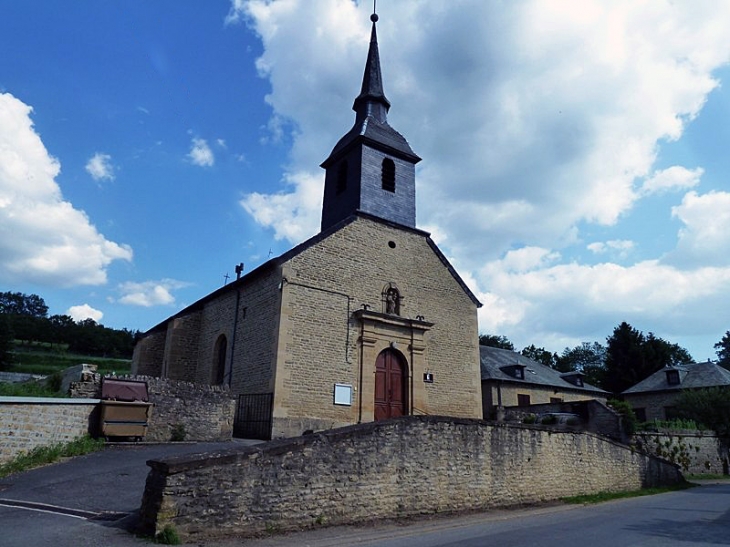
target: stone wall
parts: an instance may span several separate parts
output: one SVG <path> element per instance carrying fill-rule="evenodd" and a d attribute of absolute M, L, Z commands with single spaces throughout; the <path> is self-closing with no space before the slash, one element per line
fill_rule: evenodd
<path fill-rule="evenodd" d="M 152 534 L 170 524 L 188 540 L 211 535 L 249 535 L 272 530 L 282 531 L 324 524 L 334 525 L 423 514 L 477 510 L 549 501 L 568 496 L 606 491 L 624 491 L 682 482 L 677 466 L 593 434 L 549 431 L 534 427 L 489 424 L 475 420 L 423 416 L 368 423 L 292 439 L 284 439 L 252 447 L 236 447 L 220 452 L 152 461 L 141 509 L 143 532 Z"/>
<path fill-rule="evenodd" d="M 681 396 L 681 390 L 650 393 L 626 394 L 623 397 L 631 406 L 639 416 L 643 410 L 644 417 L 643 420 L 649 422 L 656 420 L 662 421 L 670 419 L 672 416 L 668 417 L 666 413 L 666 408 L 672 408 L 676 406 Z"/>
<path fill-rule="evenodd" d="M 231 439 L 235 412 L 235 400 L 226 386 L 218 386 L 202 385 L 173 380 L 140 376 L 121 376 L 115 378 L 147 381 L 149 400 L 154 405 L 150 416 L 145 442 L 165 442 L 173 440 L 202 441 L 223 441 Z M 80 382 L 71 383 L 71 395 L 84 394 L 92 394 L 99 399 L 101 395 L 101 376 L 97 374 L 84 376 Z"/>
<path fill-rule="evenodd" d="M 666 459 L 681 466 L 683 471 L 690 474 L 728 474 L 728 449 L 715 434 L 709 432 L 693 431 L 685 432 L 640 432 L 634 435 L 632 444 L 639 449 Z"/>
<path fill-rule="evenodd" d="M 8 461 L 23 453 L 38 447 L 68 442 L 95 430 L 99 420 L 97 408 L 99 403 L 98 399 L 65 399 L 18 397 L 0 397 L 0 464 Z"/>

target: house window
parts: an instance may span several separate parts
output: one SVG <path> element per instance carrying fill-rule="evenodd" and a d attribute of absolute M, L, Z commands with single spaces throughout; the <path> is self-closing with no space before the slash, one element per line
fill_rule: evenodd
<path fill-rule="evenodd" d="M 382 184 L 382 188 L 390 192 L 395 192 L 395 165 L 393 161 L 389 158 L 384 158 L 382 164 L 382 170 L 381 174 Z"/>
<path fill-rule="evenodd" d="M 672 406 L 671 406 L 664 407 L 665 420 L 669 421 L 674 420 L 679 418 L 679 413 L 676 407 Z"/>
<path fill-rule="evenodd" d="M 336 183 L 336 194 L 338 195 L 342 193 L 346 190 L 347 184 L 347 178 L 348 166 L 347 161 L 343 161 L 338 167 Z"/>
<path fill-rule="evenodd" d="M 637 421 L 642 422 L 646 422 L 646 409 L 644 408 L 634 408 L 633 411 L 637 419 Z"/>
<path fill-rule="evenodd" d="M 518 405 L 519 407 L 523 407 L 530 406 L 530 395 L 522 394 L 518 394 L 517 397 L 518 401 Z"/>
<path fill-rule="evenodd" d="M 680 384 L 680 380 L 679 371 L 677 370 L 668 370 L 667 372 L 666 370 L 667 379 L 667 383 L 670 385 L 678 385 Z"/>

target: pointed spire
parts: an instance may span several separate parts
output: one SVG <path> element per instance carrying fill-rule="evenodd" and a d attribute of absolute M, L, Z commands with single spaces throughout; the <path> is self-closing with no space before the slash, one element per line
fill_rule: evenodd
<path fill-rule="evenodd" d="M 373 13 L 370 18 L 372 22 L 372 27 L 370 45 L 361 88 L 361 94 L 354 100 L 353 109 L 357 114 L 356 119 L 360 120 L 368 116 L 374 116 L 379 122 L 386 122 L 386 115 L 390 107 L 390 103 L 384 94 L 382 80 L 376 29 L 376 24 L 378 17 L 376 13 Z"/>

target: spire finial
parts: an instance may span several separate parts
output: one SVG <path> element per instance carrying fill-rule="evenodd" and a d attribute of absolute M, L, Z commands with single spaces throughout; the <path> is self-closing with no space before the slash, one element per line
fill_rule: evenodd
<path fill-rule="evenodd" d="M 373 0 L 373 12 L 371 16 L 370 15 L 370 20 L 374 23 L 378 21 L 379 18 L 376 12 L 376 1 L 378 0 Z"/>

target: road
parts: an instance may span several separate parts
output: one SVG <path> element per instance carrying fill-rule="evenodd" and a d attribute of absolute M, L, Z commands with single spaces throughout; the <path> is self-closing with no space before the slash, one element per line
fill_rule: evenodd
<path fill-rule="evenodd" d="M 322 528 L 306 532 L 255 540 L 193 541 L 190 545 L 210 547 L 270 547 L 293 546 L 326 547 L 360 546 L 381 547 L 480 547 L 489 545 L 557 547 L 692 546 L 730 545 L 730 485 L 730 480 L 677 492 L 585 506 L 554 506 L 417 520 L 403 524 L 384 523 L 376 525 Z M 230 443 L 208 443 L 199 445 L 158 446 L 113 448 L 58 464 L 0 479 L 0 546 L 51 545 L 55 547 L 113 546 L 134 547 L 149 545 L 148 541 L 134 537 L 125 530 L 125 524 L 139 504 L 147 472 L 146 460 L 184 452 L 197 452 L 227 447 Z M 33 507 L 13 507 L 9 500 L 27 502 Z"/>

